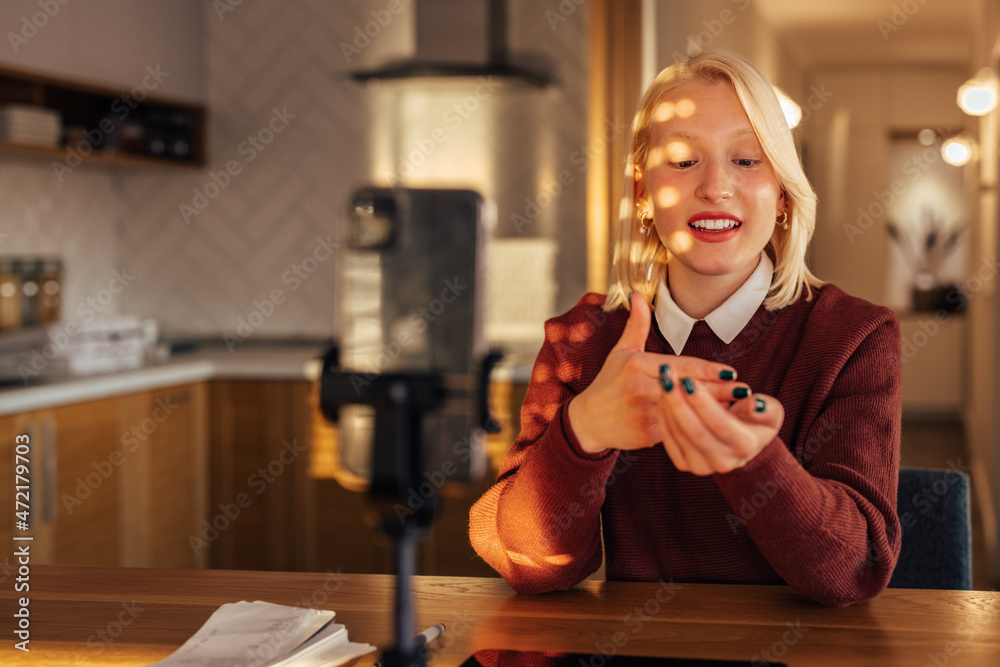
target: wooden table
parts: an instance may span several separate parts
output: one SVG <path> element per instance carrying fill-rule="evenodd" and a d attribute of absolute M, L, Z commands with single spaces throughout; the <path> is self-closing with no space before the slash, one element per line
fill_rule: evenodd
<path fill-rule="evenodd" d="M 900 665 L 915 666 L 1000 665 L 1000 592 L 889 590 L 873 601 L 842 609 L 823 608 L 786 587 L 648 583 L 586 582 L 572 591 L 536 596 L 518 596 L 500 579 L 417 577 L 414 583 L 418 620 L 421 628 L 443 621 L 448 627 L 431 664 L 458 665 L 473 651 L 494 648 L 751 660 L 771 657 L 791 665 Z M 93 568 L 60 566 L 32 566 L 30 574 L 30 654 L 15 649 L 12 631 L 14 601 L 23 594 L 14 592 L 12 575 L 2 587 L 0 664 L 60 665 L 144 665 L 166 656 L 189 637 L 222 602 L 258 600 L 333 609 L 354 640 L 384 646 L 390 639 L 393 578 L 375 575 Z"/>

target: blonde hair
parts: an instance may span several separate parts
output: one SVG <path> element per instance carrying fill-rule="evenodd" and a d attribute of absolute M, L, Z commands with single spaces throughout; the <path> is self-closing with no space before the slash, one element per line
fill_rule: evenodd
<path fill-rule="evenodd" d="M 693 81 L 715 82 L 727 81 L 733 86 L 765 154 L 773 168 L 780 188 L 786 194 L 788 231 L 776 225 L 765 250 L 776 267 L 771 289 L 763 304 L 767 310 L 776 310 L 791 305 L 804 293 L 807 300 L 812 298 L 811 288 L 823 285 L 805 265 L 805 255 L 815 227 L 816 196 L 802 168 L 791 133 L 771 85 L 760 72 L 742 57 L 727 52 L 707 52 L 661 70 L 644 95 L 632 124 L 630 150 L 626 164 L 617 236 L 613 253 L 612 273 L 604 309 L 629 308 L 629 292 L 638 291 L 651 303 L 658 285 L 665 281 L 669 253 L 653 229 L 642 234 L 635 199 L 635 172 L 637 167 L 644 173 L 649 149 L 651 117 L 661 97 L 678 86 Z"/>

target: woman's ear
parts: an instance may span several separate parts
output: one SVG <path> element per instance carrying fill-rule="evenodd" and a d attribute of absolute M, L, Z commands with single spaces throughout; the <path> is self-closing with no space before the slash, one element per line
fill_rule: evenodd
<path fill-rule="evenodd" d="M 787 193 L 783 188 L 779 196 L 777 209 L 779 213 L 783 211 L 787 211 L 788 207 L 788 198 Z"/>
<path fill-rule="evenodd" d="M 633 201 L 637 203 L 643 201 L 646 195 L 643 173 L 640 167 L 637 164 L 634 168 L 633 176 L 634 196 Z"/>

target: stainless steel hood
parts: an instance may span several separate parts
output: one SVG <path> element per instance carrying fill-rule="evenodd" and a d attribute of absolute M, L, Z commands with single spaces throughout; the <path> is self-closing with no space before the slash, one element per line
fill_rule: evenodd
<path fill-rule="evenodd" d="M 416 50 L 412 57 L 386 63 L 376 68 L 351 72 L 351 78 L 357 81 L 428 78 L 489 77 L 522 82 L 537 87 L 544 87 L 554 83 L 550 74 L 512 63 L 507 41 L 507 9 L 505 0 L 415 0 L 408 10 L 414 12 Z"/>

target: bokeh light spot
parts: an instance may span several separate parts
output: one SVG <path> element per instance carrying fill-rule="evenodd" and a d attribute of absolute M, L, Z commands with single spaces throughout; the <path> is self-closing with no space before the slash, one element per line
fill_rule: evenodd
<path fill-rule="evenodd" d="M 675 206 L 680 200 L 680 194 L 677 188 L 673 186 L 665 186 L 656 191 L 655 197 L 655 202 L 658 207 L 663 208 L 669 208 Z"/>
<path fill-rule="evenodd" d="M 664 122 L 670 120 L 675 114 L 675 106 L 673 102 L 667 101 L 659 104 L 654 108 L 653 119 L 656 122 Z"/>
<path fill-rule="evenodd" d="M 671 236 L 668 246 L 672 252 L 685 252 L 691 249 L 693 245 L 693 239 L 690 234 L 682 231 L 675 231 Z"/>
<path fill-rule="evenodd" d="M 686 98 L 676 103 L 674 111 L 679 118 L 687 118 L 694 114 L 696 109 L 696 105 L 694 101 L 688 98 Z"/>
<path fill-rule="evenodd" d="M 690 152 L 688 144 L 683 141 L 670 141 L 665 148 L 666 160 L 675 162 L 679 162 L 688 159 Z"/>
<path fill-rule="evenodd" d="M 663 163 L 666 159 L 666 149 L 661 146 L 656 146 L 651 149 L 648 154 L 646 164 L 646 169 L 651 169 Z"/>

